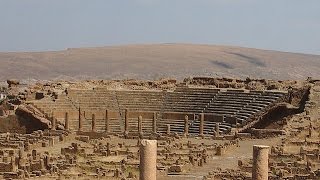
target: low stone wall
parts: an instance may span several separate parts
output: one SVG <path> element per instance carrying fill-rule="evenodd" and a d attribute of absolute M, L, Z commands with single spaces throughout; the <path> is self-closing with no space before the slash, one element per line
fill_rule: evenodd
<path fill-rule="evenodd" d="M 272 137 L 280 135 L 285 135 L 286 132 L 284 130 L 272 129 L 258 129 L 252 128 L 251 131 L 252 135 L 256 137 L 257 138 L 263 138 Z"/>

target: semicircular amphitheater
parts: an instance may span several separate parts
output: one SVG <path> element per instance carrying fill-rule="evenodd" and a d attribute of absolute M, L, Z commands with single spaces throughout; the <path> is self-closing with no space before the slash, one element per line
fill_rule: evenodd
<path fill-rule="evenodd" d="M 245 131 L 258 122 L 263 116 L 280 103 L 288 101 L 288 91 L 264 91 L 222 88 L 217 88 L 189 87 L 179 87 L 172 91 L 162 90 L 164 91 L 120 90 L 110 90 L 106 88 L 97 87 L 92 89 L 69 89 L 55 99 L 47 98 L 30 101 L 31 104 L 45 114 L 52 122 L 52 124 L 59 124 L 70 131 L 102 133 L 106 132 L 113 134 L 125 135 L 134 137 L 139 135 L 148 136 L 154 134 L 167 134 L 165 133 L 196 135 L 207 135 L 228 134 L 234 131 L 241 132 Z"/>
<path fill-rule="evenodd" d="M 237 179 L 292 179 L 320 179 L 319 148 L 320 126 L 319 102 L 320 96 L 320 80 L 310 78 L 305 81 L 297 81 L 293 80 L 279 81 L 260 79 L 248 79 L 244 80 L 223 78 L 194 77 L 185 79 L 181 82 L 171 79 L 164 79 L 156 81 L 130 80 L 97 80 L 73 82 L 55 82 L 41 83 L 25 86 L 15 81 L 8 81 L 8 88 L 2 88 L 2 101 L 0 108 L 0 179 L 48 178 L 75 179 L 148 179 L 152 180 Z"/>

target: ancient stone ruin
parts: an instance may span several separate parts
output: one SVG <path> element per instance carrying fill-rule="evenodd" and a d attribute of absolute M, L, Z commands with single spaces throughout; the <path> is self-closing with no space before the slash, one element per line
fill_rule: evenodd
<path fill-rule="evenodd" d="M 153 82 L 130 80 L 115 81 L 55 82 L 31 85 L 27 88 L 20 88 L 20 83 L 15 80 L 8 81 L 8 86 L 3 93 L 7 96 L 1 101 L 0 110 L 1 129 L 0 144 L 0 177 L 10 179 L 38 178 L 71 179 L 140 179 L 144 180 L 165 179 L 280 179 L 319 179 L 320 175 L 320 110 L 320 81 L 313 80 L 301 81 L 278 81 L 255 79 L 239 79 L 194 77 L 185 79 L 182 83 L 175 80 L 162 80 Z"/>

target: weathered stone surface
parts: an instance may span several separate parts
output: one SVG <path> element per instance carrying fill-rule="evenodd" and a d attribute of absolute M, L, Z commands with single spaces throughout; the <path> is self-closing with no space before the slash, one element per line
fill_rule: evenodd
<path fill-rule="evenodd" d="M 157 173 L 156 169 L 157 161 L 157 141 L 155 140 L 142 140 L 140 146 L 140 168 L 139 166 L 140 172 L 140 180 L 156 180 Z"/>
<path fill-rule="evenodd" d="M 269 146 L 259 145 L 254 145 L 253 148 L 253 157 L 252 174 L 252 178 L 256 180 L 268 180 L 268 165 L 269 157 L 268 159 L 269 150 Z"/>

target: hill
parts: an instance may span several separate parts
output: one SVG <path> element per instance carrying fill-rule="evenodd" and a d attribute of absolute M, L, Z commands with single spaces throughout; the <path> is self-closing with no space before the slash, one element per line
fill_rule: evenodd
<path fill-rule="evenodd" d="M 0 52 L 0 81 L 13 78 L 23 80 L 80 79 L 121 79 L 126 78 L 149 79 L 156 79 L 164 77 L 171 77 L 179 79 L 190 76 L 211 76 L 244 77 L 275 79 L 304 79 L 309 76 L 319 78 L 320 56 L 316 55 L 301 54 L 248 48 L 224 46 L 184 44 L 157 44 L 153 45 L 137 45 L 115 46 L 92 48 L 81 48 L 69 49 L 62 51 L 40 52 Z"/>

